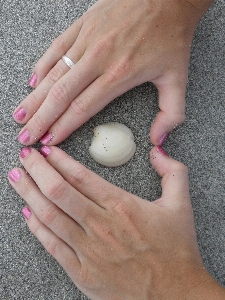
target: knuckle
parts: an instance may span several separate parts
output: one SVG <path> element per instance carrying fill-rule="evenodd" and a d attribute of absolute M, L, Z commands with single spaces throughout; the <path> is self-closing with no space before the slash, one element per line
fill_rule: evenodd
<path fill-rule="evenodd" d="M 116 212 L 116 214 L 122 215 L 124 218 L 126 215 L 126 218 L 129 217 L 130 213 L 130 208 L 128 204 L 128 200 L 127 202 L 125 198 L 122 199 L 118 198 L 114 200 L 112 205 L 111 209 Z"/>
<path fill-rule="evenodd" d="M 32 105 L 34 108 L 36 105 L 37 104 L 41 105 L 38 103 L 40 103 L 40 99 L 41 98 L 37 97 L 35 89 L 34 91 L 30 93 L 28 97 L 29 97 L 29 102 L 33 104 Z"/>
<path fill-rule="evenodd" d="M 94 217 L 93 211 L 87 203 L 82 203 L 82 205 L 76 207 L 76 215 L 77 219 L 80 224 L 91 224 Z"/>
<path fill-rule="evenodd" d="M 106 78 L 107 82 L 108 83 L 110 84 L 121 79 L 123 80 L 127 77 L 129 76 L 131 68 L 131 63 L 128 61 L 129 60 L 125 58 L 115 62 L 110 69 L 108 73 Z"/>
<path fill-rule="evenodd" d="M 186 167 L 183 163 L 179 163 L 179 171 L 180 171 L 185 174 L 188 174 L 188 170 L 187 165 Z"/>
<path fill-rule="evenodd" d="M 28 184 L 25 185 L 25 189 L 23 189 L 22 195 L 23 199 L 27 200 L 28 199 L 32 197 L 32 193 L 34 190 L 32 186 Z"/>
<path fill-rule="evenodd" d="M 175 113 L 171 115 L 173 126 L 174 129 L 179 125 L 183 123 L 184 122 L 186 117 L 185 113 Z"/>
<path fill-rule="evenodd" d="M 56 65 L 56 66 L 52 68 L 49 72 L 47 76 L 49 83 L 52 85 L 60 79 L 64 74 L 63 70 L 62 69 L 59 65 Z"/>
<path fill-rule="evenodd" d="M 76 100 L 72 102 L 70 107 L 71 107 L 72 110 L 74 115 L 82 116 L 82 115 L 86 114 L 87 110 L 88 112 L 88 107 L 87 103 L 83 100 L 79 98 L 76 99 Z"/>
<path fill-rule="evenodd" d="M 48 253 L 54 257 L 58 256 L 57 255 L 57 252 L 58 244 L 56 240 L 52 239 L 48 240 L 47 240 L 45 245 L 44 246 Z"/>
<path fill-rule="evenodd" d="M 95 285 L 95 280 L 93 276 L 90 276 L 89 270 L 88 268 L 83 266 L 77 276 L 77 282 L 79 282 L 79 284 L 87 289 L 88 288 L 92 288 L 93 290 L 93 288 L 96 284 Z"/>
<path fill-rule="evenodd" d="M 94 32 L 96 29 L 96 23 L 93 21 L 92 23 L 91 21 L 88 27 L 86 23 L 86 26 L 84 28 L 84 35 L 86 42 L 88 42 L 92 36 Z"/>
<path fill-rule="evenodd" d="M 37 170 L 39 167 L 40 163 L 40 159 L 38 158 L 34 159 L 30 162 L 30 163 L 28 167 L 28 173 L 32 173 L 32 174 L 36 172 L 37 172 Z"/>
<path fill-rule="evenodd" d="M 180 173 L 186 176 L 188 176 L 188 168 L 182 163 L 178 161 L 176 161 L 176 163 L 173 169 L 171 169 L 172 174 L 174 171 L 178 173 Z"/>
<path fill-rule="evenodd" d="M 40 222 L 32 222 L 34 223 L 30 224 L 29 229 L 30 227 L 31 232 L 37 237 L 39 236 L 39 231 L 41 231 L 41 227 Z"/>
<path fill-rule="evenodd" d="M 65 47 L 65 41 L 63 33 L 62 35 L 60 35 L 53 41 L 51 45 L 51 49 L 53 49 L 56 53 L 61 52 L 59 53 L 63 52 L 63 51 Z"/>
<path fill-rule="evenodd" d="M 68 91 L 66 85 L 62 84 L 58 84 L 54 86 L 53 87 L 50 92 L 50 96 L 51 100 L 54 104 L 56 107 L 61 106 L 64 101 L 69 98 L 68 93 Z"/>
<path fill-rule="evenodd" d="M 33 124 L 34 122 L 34 127 L 39 128 L 41 129 L 43 125 L 44 122 L 43 121 L 40 116 L 38 112 L 34 114 L 32 120 Z"/>
<path fill-rule="evenodd" d="M 57 214 L 57 209 L 55 208 L 52 205 L 47 207 L 42 211 L 40 218 L 41 222 L 48 226 L 48 227 L 53 223 L 56 218 Z"/>
<path fill-rule="evenodd" d="M 112 49 L 113 39 L 109 36 L 105 36 L 107 37 L 103 37 L 98 41 L 96 43 L 92 50 L 92 53 L 93 59 L 101 59 L 103 54 L 105 55 L 105 54 L 108 49 Z"/>
<path fill-rule="evenodd" d="M 48 187 L 46 189 L 46 194 L 49 199 L 52 200 L 56 201 L 61 199 L 65 195 L 66 189 L 65 183 L 60 180 L 55 180 L 55 181 L 48 185 Z"/>
<path fill-rule="evenodd" d="M 80 170 L 76 170 L 76 172 L 72 172 L 70 177 L 69 181 L 72 185 L 76 187 L 77 186 L 79 186 L 83 184 L 87 175 L 87 174 L 86 170 L 78 169 Z"/>

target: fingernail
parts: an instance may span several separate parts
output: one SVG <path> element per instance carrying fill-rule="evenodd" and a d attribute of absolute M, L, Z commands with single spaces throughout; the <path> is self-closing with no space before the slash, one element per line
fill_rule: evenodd
<path fill-rule="evenodd" d="M 10 171 L 8 175 L 8 176 L 14 183 L 18 181 L 20 179 L 21 175 L 20 171 L 16 169 L 14 169 Z"/>
<path fill-rule="evenodd" d="M 157 146 L 157 148 L 156 148 L 159 153 L 164 156 L 169 156 L 166 152 L 161 146 Z"/>
<path fill-rule="evenodd" d="M 53 137 L 51 133 L 47 133 L 41 138 L 40 142 L 45 145 L 46 144 L 47 144 L 51 141 Z"/>
<path fill-rule="evenodd" d="M 167 138 L 169 134 L 170 133 L 164 133 L 162 137 L 160 138 L 158 142 L 158 146 L 162 146 Z"/>
<path fill-rule="evenodd" d="M 47 146 L 43 146 L 40 150 L 40 153 L 45 157 L 46 157 L 51 153 L 51 149 Z"/>
<path fill-rule="evenodd" d="M 35 73 L 33 73 L 29 81 L 29 85 L 32 87 L 36 87 L 35 86 L 37 82 L 37 74 Z"/>
<path fill-rule="evenodd" d="M 31 215 L 31 210 L 27 207 L 25 207 L 22 209 L 22 213 L 26 220 L 30 220 L 29 219 Z"/>
<path fill-rule="evenodd" d="M 20 153 L 20 157 L 23 158 L 25 158 L 30 154 L 31 150 L 30 148 L 26 147 L 27 148 L 23 148 Z"/>
<path fill-rule="evenodd" d="M 27 143 L 29 141 L 30 137 L 29 131 L 28 130 L 24 130 L 18 137 L 19 142 L 23 143 Z"/>
<path fill-rule="evenodd" d="M 13 114 L 14 118 L 15 119 L 19 121 L 23 120 L 25 118 L 26 114 L 26 113 L 25 109 L 21 107 L 22 108 L 20 108 Z"/>

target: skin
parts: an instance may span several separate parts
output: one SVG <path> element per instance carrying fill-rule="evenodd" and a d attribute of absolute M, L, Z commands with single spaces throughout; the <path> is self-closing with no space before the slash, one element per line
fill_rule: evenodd
<path fill-rule="evenodd" d="M 23 118 L 19 120 L 14 113 L 15 120 L 22 124 L 26 124 L 21 131 L 28 130 L 29 136 L 23 144 L 32 145 L 46 133 L 50 133 L 52 137 L 48 144 L 55 145 L 67 138 L 70 134 L 114 99 L 137 85 L 149 81 L 153 83 L 158 89 L 160 111 L 152 125 L 150 133 L 151 142 L 155 145 L 161 145 L 161 138 L 185 120 L 185 94 L 191 45 L 194 31 L 199 21 L 213 1 L 161 0 L 147 0 L 143 1 L 137 0 L 99 0 L 79 19 L 52 43 L 50 47 L 37 63 L 34 69 L 37 79 L 34 91 L 24 99 L 16 109 L 23 109 Z M 60 58 L 65 54 L 77 64 L 70 69 Z"/>
<path fill-rule="evenodd" d="M 20 159 L 25 169 L 16 169 L 20 174 L 20 178 L 12 180 L 11 173 L 16 171 L 9 172 L 9 180 L 13 187 L 28 204 L 30 211 L 26 216 L 28 225 L 31 231 L 39 240 L 50 254 L 60 263 L 77 287 L 90 298 L 99 300 L 166 299 L 185 299 L 189 300 L 208 299 L 216 300 L 225 299 L 225 292 L 205 270 L 198 249 L 189 192 L 187 167 L 168 156 L 160 147 L 153 147 L 150 157 L 153 166 L 162 177 L 162 196 L 153 202 L 147 201 L 114 186 L 75 161 L 59 148 L 52 146 L 48 150 L 46 159 L 34 149 L 25 148 L 20 155 Z"/>
<path fill-rule="evenodd" d="M 30 229 L 40 241 L 49 253 L 53 255 L 66 271 L 78 288 L 92 299 L 189 299 L 225 299 L 225 292 L 205 270 L 198 249 L 188 188 L 187 167 L 167 156 L 161 148 L 153 148 L 150 158 L 153 166 L 162 177 L 162 198 L 149 202 L 112 185 L 87 169 L 56 147 L 50 147 L 46 159 L 34 149 L 22 151 L 20 158 L 25 170 L 16 169 L 16 177 L 9 173 L 10 183 L 29 205 L 23 211 Z M 20 123 L 27 123 L 25 127 L 30 133 L 30 139 L 27 144 L 32 144 L 48 130 L 55 136 L 49 144 L 56 144 L 64 139 L 73 131 L 116 97 L 134 86 L 146 81 L 152 81 L 158 89 L 160 111 L 151 128 L 151 139 L 154 144 L 158 144 L 162 136 L 184 120 L 185 102 L 184 98 L 187 76 L 187 70 L 193 33 L 198 21 L 213 1 L 152 1 L 143 1 L 141 5 L 137 0 L 113 1 L 100 0 L 88 12 L 56 40 L 36 65 L 34 71 L 37 75 L 36 89 L 19 105 L 26 110 L 26 115 Z M 77 63 L 71 70 L 59 59 L 65 53 Z"/>

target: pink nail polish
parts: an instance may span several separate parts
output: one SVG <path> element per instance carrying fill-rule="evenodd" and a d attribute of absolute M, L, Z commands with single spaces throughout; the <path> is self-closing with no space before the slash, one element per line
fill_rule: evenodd
<path fill-rule="evenodd" d="M 40 142 L 45 145 L 46 144 L 47 144 L 51 141 L 53 137 L 52 134 L 47 132 L 41 139 Z"/>
<path fill-rule="evenodd" d="M 164 133 L 163 135 L 158 142 L 158 146 L 162 146 L 167 138 L 169 134 L 168 133 Z"/>
<path fill-rule="evenodd" d="M 156 148 L 159 153 L 164 156 L 170 156 L 165 152 L 167 151 L 163 151 L 165 150 L 160 146 L 156 146 L 158 147 Z"/>
<path fill-rule="evenodd" d="M 14 183 L 18 181 L 20 179 L 21 175 L 20 171 L 16 169 L 14 169 L 10 171 L 8 175 L 8 176 Z"/>
<path fill-rule="evenodd" d="M 29 219 L 31 215 L 31 210 L 27 207 L 25 207 L 22 209 L 22 213 L 26 220 L 30 220 Z"/>
<path fill-rule="evenodd" d="M 40 153 L 45 157 L 46 157 L 51 153 L 51 149 L 47 146 L 43 146 L 40 150 Z"/>
<path fill-rule="evenodd" d="M 20 108 L 13 114 L 14 118 L 15 119 L 19 121 L 21 121 L 25 118 L 26 114 L 26 113 L 25 109 L 21 107 L 22 108 Z"/>
<path fill-rule="evenodd" d="M 30 154 L 31 150 L 30 148 L 26 147 L 27 148 L 23 148 L 20 153 L 20 157 L 23 158 L 25 158 Z"/>
<path fill-rule="evenodd" d="M 27 143 L 29 141 L 30 137 L 29 131 L 28 130 L 24 130 L 18 137 L 19 142 L 23 144 Z"/>
<path fill-rule="evenodd" d="M 36 87 L 35 86 L 37 82 L 37 74 L 35 73 L 33 73 L 29 81 L 29 85 L 32 87 Z"/>

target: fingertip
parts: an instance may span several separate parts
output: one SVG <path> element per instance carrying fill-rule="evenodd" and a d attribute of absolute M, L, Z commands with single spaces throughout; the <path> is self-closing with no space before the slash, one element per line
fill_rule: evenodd
<path fill-rule="evenodd" d="M 166 158 L 168 158 L 169 157 L 166 151 L 160 146 L 154 146 L 150 152 L 150 160 L 153 167 L 160 176 L 164 176 L 164 174 L 166 170 Z"/>
<path fill-rule="evenodd" d="M 162 178 L 161 182 L 162 190 L 161 206 L 163 201 L 163 206 L 169 205 L 171 207 L 175 207 L 179 210 L 182 205 L 188 203 L 189 198 L 188 170 L 185 165 L 169 156 L 165 154 L 167 153 L 160 146 L 156 146 L 150 151 L 150 156 L 152 165 L 157 172 Z"/>
<path fill-rule="evenodd" d="M 163 177 L 165 176 L 165 174 L 175 171 L 178 171 L 187 172 L 187 167 L 182 163 L 176 160 L 169 156 L 165 150 L 160 146 L 154 146 L 150 152 L 150 160 L 152 165 L 159 175 Z"/>
<path fill-rule="evenodd" d="M 182 114 L 170 114 L 166 112 L 162 111 L 160 111 L 157 115 L 151 126 L 150 133 L 150 139 L 153 145 L 163 146 L 164 143 L 168 137 L 171 131 L 184 122 L 185 118 L 185 114 L 181 113 Z"/>
<path fill-rule="evenodd" d="M 13 117 L 15 121 L 19 123 L 23 123 L 25 118 L 27 114 L 27 113 L 24 107 L 19 107 L 17 108 L 16 108 L 13 114 Z"/>
<path fill-rule="evenodd" d="M 31 216 L 32 213 L 30 208 L 28 207 L 24 207 L 21 211 L 22 214 L 26 220 L 29 220 Z"/>
<path fill-rule="evenodd" d="M 30 141 L 30 134 L 28 130 L 27 129 L 23 129 L 19 134 L 18 136 L 18 140 L 21 144 L 25 145 L 28 145 Z"/>
<path fill-rule="evenodd" d="M 38 80 L 38 74 L 37 76 L 36 72 L 33 72 L 28 82 L 28 83 L 30 87 L 35 88 L 37 86 Z"/>
<path fill-rule="evenodd" d="M 20 169 L 15 168 L 11 170 L 10 170 L 8 174 L 8 179 L 12 180 L 10 181 L 14 183 L 18 182 L 22 175 Z"/>
<path fill-rule="evenodd" d="M 51 152 L 52 151 L 50 147 L 49 146 L 45 146 L 45 145 L 41 147 L 40 152 L 44 157 L 47 157 Z"/>
<path fill-rule="evenodd" d="M 45 145 L 51 142 L 53 138 L 53 134 L 50 132 L 46 132 L 42 137 L 40 140 L 40 142 L 44 145 Z"/>

